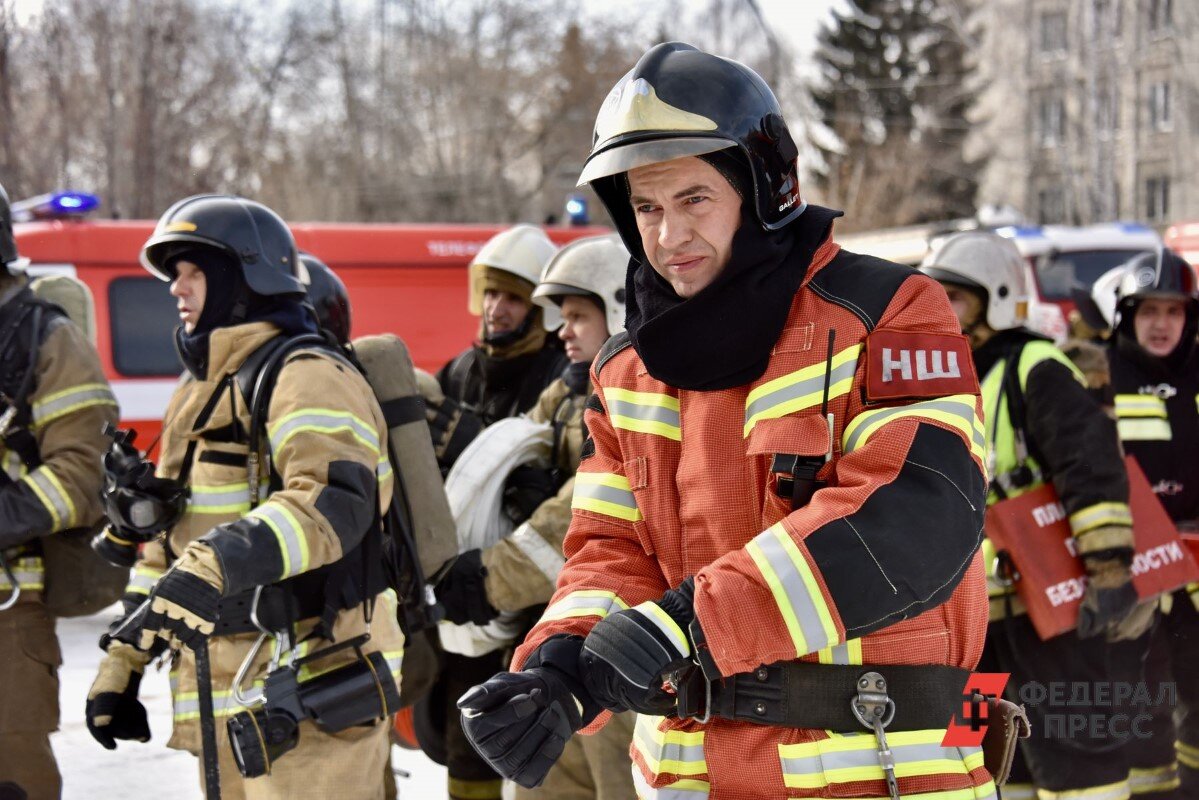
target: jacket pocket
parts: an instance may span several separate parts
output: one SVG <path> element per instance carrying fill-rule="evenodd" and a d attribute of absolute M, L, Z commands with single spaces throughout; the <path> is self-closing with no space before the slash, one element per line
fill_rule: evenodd
<path fill-rule="evenodd" d="M 821 459 L 830 450 L 830 437 L 826 420 L 818 414 L 809 413 L 801 416 L 792 416 L 763 420 L 757 423 L 751 432 L 747 444 L 747 455 L 761 460 L 761 467 L 766 473 L 765 491 L 762 500 L 762 528 L 768 527 L 783 518 L 793 510 L 790 496 L 784 497 L 779 494 L 780 477 L 790 472 L 792 462 L 785 458 L 779 458 L 776 465 L 776 456 L 797 456 L 801 458 Z"/>

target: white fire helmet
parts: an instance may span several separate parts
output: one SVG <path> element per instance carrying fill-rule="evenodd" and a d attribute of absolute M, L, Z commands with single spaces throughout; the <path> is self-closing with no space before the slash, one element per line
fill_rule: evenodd
<path fill-rule="evenodd" d="M 1019 328 L 1028 321 L 1029 294 L 1024 259 L 1012 241 L 996 234 L 982 231 L 971 231 L 953 235 L 945 239 L 936 250 L 926 256 L 920 267 L 922 272 L 939 281 L 961 285 L 981 290 L 986 297 L 985 320 L 990 328 L 997 331 Z"/>
<path fill-rule="evenodd" d="M 475 256 L 469 267 L 469 292 L 468 309 L 473 316 L 483 316 L 483 281 L 488 267 L 509 273 L 535 287 L 543 270 L 558 249 L 542 228 L 527 224 L 520 224 L 498 233 L 485 243 Z M 545 330 L 555 330 L 561 323 L 560 315 L 555 307 L 542 312 Z"/>
<path fill-rule="evenodd" d="M 630 256 L 617 233 L 578 239 L 564 246 L 547 265 L 533 294 L 534 301 L 549 311 L 556 311 L 564 296 L 570 295 L 595 296 L 603 303 L 609 337 L 625 330 L 625 280 Z"/>

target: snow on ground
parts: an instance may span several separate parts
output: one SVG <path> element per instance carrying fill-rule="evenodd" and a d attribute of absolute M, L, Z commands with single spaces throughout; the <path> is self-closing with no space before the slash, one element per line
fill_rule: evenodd
<path fill-rule="evenodd" d="M 88 733 L 83 714 L 87 695 L 102 654 L 96 643 L 116 610 L 91 617 L 60 620 L 57 627 L 65 662 L 60 670 L 62 711 L 60 731 L 51 737 L 64 781 L 63 800 L 164 800 L 200 800 L 198 760 L 186 753 L 165 748 L 171 725 L 171 708 L 167 671 L 149 667 L 141 685 L 140 697 L 148 712 L 152 738 L 149 743 L 119 742 L 116 751 L 106 751 Z M 436 800 L 445 797 L 446 771 L 420 753 L 393 748 L 393 766 L 407 774 L 396 775 L 401 800 Z"/>

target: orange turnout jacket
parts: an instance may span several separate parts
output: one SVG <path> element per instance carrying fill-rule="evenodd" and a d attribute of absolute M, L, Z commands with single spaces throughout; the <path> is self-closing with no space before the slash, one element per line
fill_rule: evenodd
<path fill-rule="evenodd" d="M 764 375 L 749 385 L 718 391 L 679 390 L 652 378 L 625 334 L 610 341 L 595 361 L 585 422 L 591 438 L 576 478 L 571 526 L 565 542 L 566 563 L 549 607 L 516 654 L 512 668 L 518 670 L 535 648 L 555 633 L 584 636 L 604 615 L 651 600 L 694 574 L 696 614 L 721 675 L 726 677 L 779 661 L 800 660 L 830 664 L 926 664 L 974 668 L 980 655 L 987 622 L 987 595 L 979 546 L 986 491 L 981 407 L 969 350 L 943 292 L 932 280 L 904 267 L 841 251 L 829 236 L 813 258 Z M 631 752 L 639 797 L 678 800 L 802 797 L 887 797 L 873 733 L 784 728 L 716 718 L 704 725 L 688 719 L 639 716 Z M 944 729 L 888 733 L 904 800 L 983 800 L 996 796 L 979 748 L 941 748 Z M 819 473 L 828 483 L 798 510 L 780 494 L 771 461 L 776 453 L 831 457 Z M 826 397 L 832 432 L 821 409 Z M 603 726 L 605 713 L 586 732 Z"/>

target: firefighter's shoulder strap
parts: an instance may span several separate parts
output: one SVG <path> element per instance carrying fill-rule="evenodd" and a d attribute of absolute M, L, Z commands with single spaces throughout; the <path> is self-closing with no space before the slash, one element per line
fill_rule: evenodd
<path fill-rule="evenodd" d="M 56 276 L 36 279 L 5 306 L 0 321 L 0 353 L 13 353 L 23 361 L 0 377 L 4 399 L 0 412 L 10 414 L 3 436 L 5 447 L 19 456 L 27 471 L 31 472 L 42 465 L 40 449 L 32 429 L 32 409 L 29 400 L 36 387 L 38 353 L 47 336 L 58 326 L 74 322 L 85 330 L 92 313 L 90 293 L 76 279 Z M 97 526 L 60 531 L 36 542 L 43 558 L 45 591 L 43 600 L 51 614 L 60 617 L 77 617 L 96 613 L 120 599 L 127 582 L 127 571 L 110 564 L 92 550 L 90 542 Z M 64 304 L 74 312 L 69 315 L 57 301 L 76 300 Z"/>
<path fill-rule="evenodd" d="M 334 358 L 364 376 L 384 412 L 389 431 L 388 461 L 395 479 L 391 503 L 381 521 L 381 552 L 376 555 L 362 553 L 371 561 L 384 564 L 386 584 L 395 589 L 401 604 L 401 622 L 408 633 L 437 623 L 426 576 L 440 571 L 457 553 L 454 529 L 429 437 L 412 363 L 402 342 L 394 336 L 370 337 L 358 341 L 354 350 L 344 349 L 320 334 L 303 334 L 293 337 L 276 337 L 247 358 L 235 377 L 250 412 L 250 463 L 257 464 L 256 451 L 265 445 L 265 430 L 271 395 L 283 365 L 293 353 L 309 349 Z M 343 607 L 353 607 L 360 596 L 372 597 L 370 585 L 343 593 Z M 281 488 L 281 478 L 271 469 L 272 489 Z M 371 535 L 364 542 L 369 550 L 373 548 Z M 374 585 L 374 577 L 362 579 Z M 328 605 L 329 612 L 341 610 Z"/>
<path fill-rule="evenodd" d="M 1034 438 L 1029 435 L 1027 429 L 1027 407 L 1023 379 L 1029 371 L 1021 370 L 1026 348 L 1036 340 L 1016 344 L 1005 354 L 1002 366 L 1003 372 L 1000 384 L 1000 391 L 991 423 L 992 429 L 990 440 L 996 442 L 996 433 L 1001 421 L 1003 405 L 1005 400 L 1007 404 L 1007 424 L 1011 427 L 1013 444 L 1016 450 L 1016 465 L 1008 472 L 991 474 L 991 488 L 1000 499 L 1005 499 L 1015 490 L 1023 489 L 1048 479 L 1044 471 L 1047 464 Z"/>
<path fill-rule="evenodd" d="M 825 300 L 848 310 L 860 319 L 868 333 L 874 330 L 904 282 L 920 273 L 915 269 L 874 257 L 841 250 L 809 280 L 808 287 Z"/>

